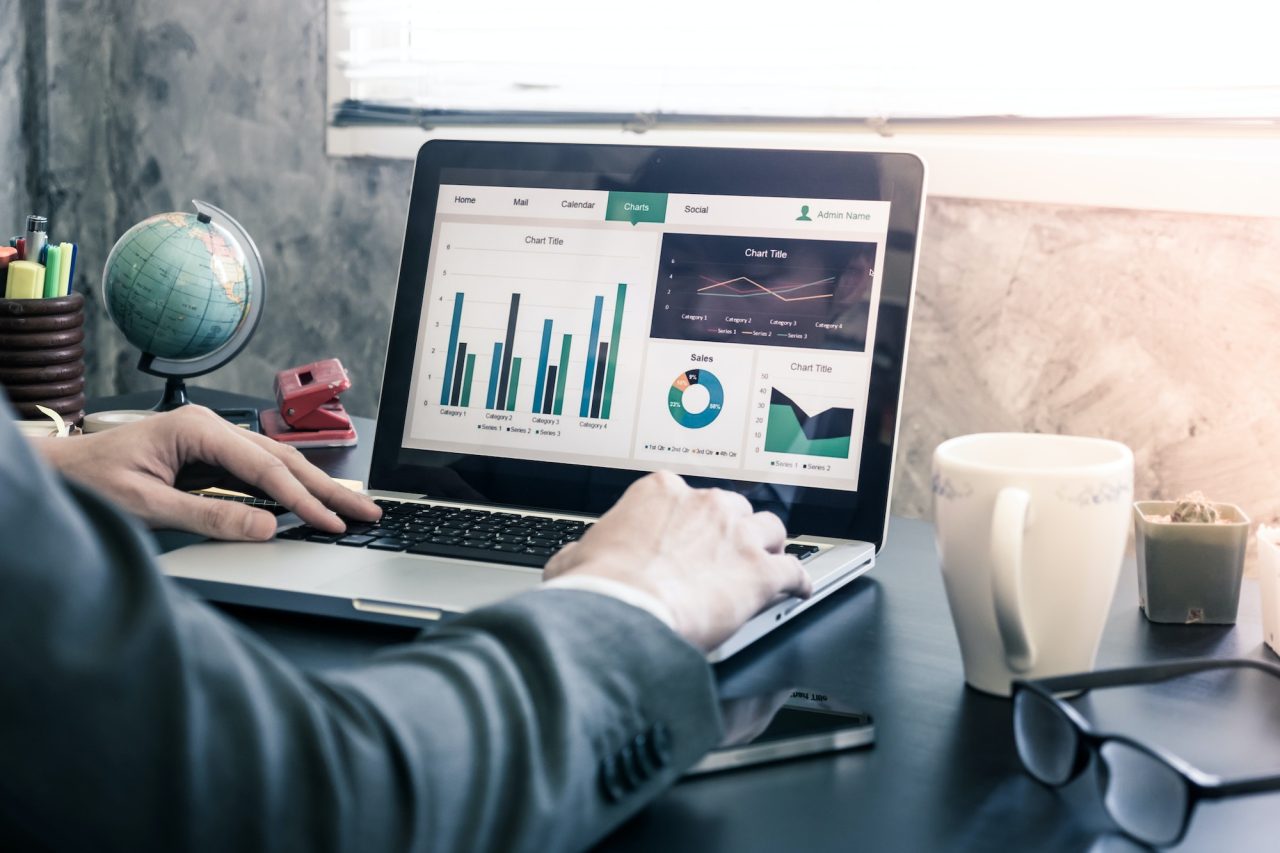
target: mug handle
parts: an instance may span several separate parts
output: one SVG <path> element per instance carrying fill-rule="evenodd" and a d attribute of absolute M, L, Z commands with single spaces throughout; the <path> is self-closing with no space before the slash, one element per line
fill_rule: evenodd
<path fill-rule="evenodd" d="M 997 626 L 1004 646 L 1006 663 L 1011 670 L 1018 673 L 1028 672 L 1035 664 L 1036 650 L 1024 622 L 1022 600 L 1022 570 L 1024 533 L 1028 520 L 1031 496 L 1025 490 L 1008 487 L 1001 490 L 996 498 L 991 524 L 992 589 Z"/>

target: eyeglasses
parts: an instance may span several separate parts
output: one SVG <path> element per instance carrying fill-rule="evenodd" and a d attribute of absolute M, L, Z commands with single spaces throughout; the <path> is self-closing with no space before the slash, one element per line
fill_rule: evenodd
<path fill-rule="evenodd" d="M 1204 671 L 1222 669 L 1255 669 L 1280 678 L 1280 666 L 1249 659 L 1173 662 L 1159 665 L 1109 670 L 1013 683 L 1013 726 L 1018 754 L 1027 772 L 1043 784 L 1059 788 L 1079 776 L 1093 756 L 1097 756 L 1104 806 L 1120 830 L 1135 840 L 1153 846 L 1170 846 L 1182 840 L 1198 800 L 1280 790 L 1280 774 L 1227 781 L 1199 770 L 1175 756 L 1125 736 L 1095 732 L 1083 715 L 1055 694 L 1075 694 L 1094 689 L 1155 683 Z"/>

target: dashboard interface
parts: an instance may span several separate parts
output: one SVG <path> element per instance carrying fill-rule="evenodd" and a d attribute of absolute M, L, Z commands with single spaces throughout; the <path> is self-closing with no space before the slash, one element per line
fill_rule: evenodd
<path fill-rule="evenodd" d="M 739 196 L 448 184 L 439 186 L 401 444 L 406 449 L 642 471 L 664 469 L 690 476 L 851 492 L 857 491 L 889 225 L 890 201 Z"/>

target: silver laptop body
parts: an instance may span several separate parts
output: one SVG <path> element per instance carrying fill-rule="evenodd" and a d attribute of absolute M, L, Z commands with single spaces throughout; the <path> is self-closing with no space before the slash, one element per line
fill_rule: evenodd
<path fill-rule="evenodd" d="M 576 538 L 636 477 L 665 467 L 696 484 L 731 488 L 782 517 L 815 587 L 812 598 L 775 601 L 708 657 L 721 661 L 805 611 L 872 567 L 885 533 L 923 201 L 923 165 L 912 155 L 892 154 L 436 141 L 422 147 L 415 173 L 368 491 L 401 519 L 467 518 L 490 537 L 482 542 L 446 526 L 363 531 L 352 542 L 310 541 L 295 515 L 282 515 L 277 539 L 267 543 L 200 543 L 161 556 L 163 571 L 210 600 L 373 621 L 426 626 L 540 586 L 540 562 L 565 538 Z M 502 530 L 532 531 L 525 553 L 492 560 L 480 546 L 500 539 L 526 544 Z"/>

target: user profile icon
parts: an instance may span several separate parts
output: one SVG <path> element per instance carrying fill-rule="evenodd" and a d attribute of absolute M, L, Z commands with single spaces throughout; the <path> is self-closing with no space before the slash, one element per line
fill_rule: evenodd
<path fill-rule="evenodd" d="M 810 207 L 809 205 L 801 205 L 800 214 L 796 219 L 796 221 L 800 221 L 807 222 L 812 221 L 809 215 Z"/>

